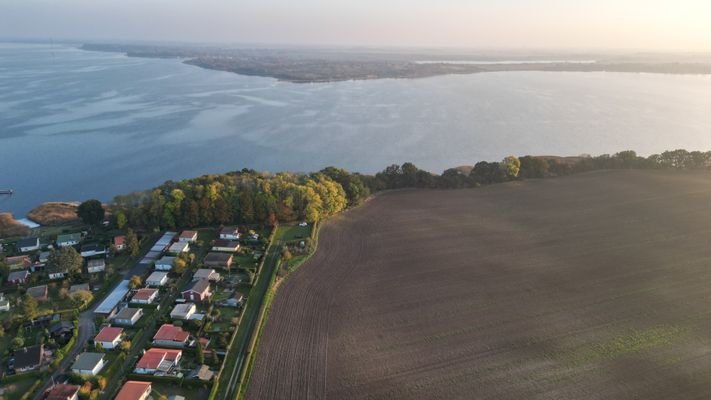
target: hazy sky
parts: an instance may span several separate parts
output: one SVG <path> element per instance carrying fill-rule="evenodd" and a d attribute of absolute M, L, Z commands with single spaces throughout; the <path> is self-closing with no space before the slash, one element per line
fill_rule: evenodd
<path fill-rule="evenodd" d="M 615 48 L 697 50 L 711 50 L 711 0 L 348 0 L 0 0 L 0 37 L 160 40 L 294 44 L 382 45 L 531 48 Z"/>

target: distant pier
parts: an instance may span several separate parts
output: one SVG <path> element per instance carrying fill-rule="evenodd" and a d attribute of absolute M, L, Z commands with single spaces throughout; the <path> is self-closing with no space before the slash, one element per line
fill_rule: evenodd
<path fill-rule="evenodd" d="M 0 189 L 0 195 L 11 195 L 15 192 L 14 191 L 13 189 Z"/>

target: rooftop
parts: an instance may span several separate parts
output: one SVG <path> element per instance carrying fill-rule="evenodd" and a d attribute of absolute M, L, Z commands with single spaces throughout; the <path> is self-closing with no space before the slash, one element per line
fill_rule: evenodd
<path fill-rule="evenodd" d="M 182 351 L 174 349 L 151 348 L 146 351 L 136 365 L 136 368 L 153 369 L 157 369 L 160 365 L 163 360 L 174 361 L 178 359 L 182 355 Z"/>
<path fill-rule="evenodd" d="M 146 282 L 161 281 L 167 277 L 167 272 L 153 271 L 146 280 Z"/>
<path fill-rule="evenodd" d="M 42 345 L 36 345 L 19 349 L 14 352 L 15 364 L 15 369 L 20 369 L 29 368 L 33 367 L 37 365 L 41 362 L 44 349 Z"/>
<path fill-rule="evenodd" d="M 8 276 L 7 280 L 9 281 L 22 280 L 26 279 L 29 275 L 29 271 L 25 270 L 21 270 L 19 271 L 15 271 L 10 273 Z"/>
<path fill-rule="evenodd" d="M 76 242 L 80 241 L 81 237 L 81 233 L 72 233 L 70 234 L 61 234 L 57 236 L 57 243 L 64 243 L 72 241 L 76 241 Z"/>
<path fill-rule="evenodd" d="M 16 244 L 18 248 L 29 247 L 35 247 L 39 245 L 39 238 L 35 237 L 29 237 L 18 240 Z"/>
<path fill-rule="evenodd" d="M 191 286 L 187 288 L 184 292 L 191 291 L 197 292 L 198 293 L 202 293 L 207 289 L 209 288 L 210 284 L 210 282 L 206 279 L 201 279 L 194 281 Z"/>
<path fill-rule="evenodd" d="M 188 230 L 186 230 L 182 232 L 181 231 L 180 238 L 191 239 L 197 236 L 198 232 L 196 231 Z"/>
<path fill-rule="evenodd" d="M 50 390 L 45 400 L 65 400 L 73 397 L 79 390 L 80 386 L 76 385 L 62 384 L 57 384 Z"/>
<path fill-rule="evenodd" d="M 104 357 L 104 353 L 84 352 L 78 356 L 76 360 L 72 366 L 72 369 L 83 370 L 93 370 L 101 361 Z"/>
<path fill-rule="evenodd" d="M 153 338 L 155 340 L 160 340 L 181 342 L 185 342 L 189 337 L 189 333 L 182 330 L 182 328 L 175 326 L 171 324 L 163 324 L 156 333 Z"/>
<path fill-rule="evenodd" d="M 47 285 L 42 285 L 40 286 L 32 287 L 27 289 L 27 294 L 35 298 L 46 298 L 48 294 L 48 289 Z"/>
<path fill-rule="evenodd" d="M 195 310 L 196 308 L 195 304 L 193 303 L 181 303 L 183 304 L 178 304 L 172 309 L 171 314 L 175 313 L 178 314 L 185 314 L 191 310 Z"/>
<path fill-rule="evenodd" d="M 120 311 L 114 318 L 120 319 L 124 319 L 128 320 L 132 319 L 135 315 L 141 312 L 142 312 L 140 308 L 135 308 L 127 307 Z"/>
<path fill-rule="evenodd" d="M 115 400 L 137 400 L 141 398 L 145 392 L 151 388 L 151 382 L 135 381 L 127 381 L 123 386 L 117 395 Z"/>
<path fill-rule="evenodd" d="M 204 262 L 220 262 L 225 263 L 232 258 L 232 255 L 228 253 L 225 253 L 209 252 L 204 259 Z"/>
<path fill-rule="evenodd" d="M 148 300 L 158 292 L 158 290 L 157 289 L 147 288 L 143 288 L 138 290 L 137 291 L 133 297 L 132 300 Z"/>
<path fill-rule="evenodd" d="M 100 342 L 112 342 L 122 335 L 123 332 L 123 328 L 113 327 L 104 327 L 95 338 L 95 341 Z"/>
<path fill-rule="evenodd" d="M 129 291 L 129 280 L 124 280 L 115 288 L 95 310 L 94 312 L 98 314 L 110 314 L 114 309 L 123 299 Z"/>

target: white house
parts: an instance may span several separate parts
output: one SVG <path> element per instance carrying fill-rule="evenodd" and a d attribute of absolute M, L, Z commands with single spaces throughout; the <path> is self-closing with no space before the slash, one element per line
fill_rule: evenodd
<path fill-rule="evenodd" d="M 170 317 L 173 319 L 177 319 L 186 320 L 190 319 L 192 315 L 196 313 L 197 309 L 195 303 L 185 303 L 181 304 L 177 304 L 170 313 Z"/>
<path fill-rule="evenodd" d="M 139 308 L 125 308 L 113 317 L 113 324 L 122 325 L 132 326 L 143 316 L 143 310 Z"/>
<path fill-rule="evenodd" d="M 30 252 L 35 251 L 40 249 L 40 243 L 39 238 L 35 237 L 28 237 L 19 240 L 16 245 L 17 249 L 22 253 Z"/>
<path fill-rule="evenodd" d="M 191 243 L 197 241 L 198 236 L 198 232 L 196 231 L 189 231 L 188 230 L 181 232 L 181 233 L 179 237 L 179 242 Z"/>
<path fill-rule="evenodd" d="M 238 241 L 224 240 L 220 239 L 215 241 L 211 249 L 213 251 L 224 252 L 228 252 L 233 253 L 239 251 L 240 245 Z"/>
<path fill-rule="evenodd" d="M 5 299 L 3 293 L 0 293 L 0 311 L 10 311 L 10 303 L 8 299 Z"/>
<path fill-rule="evenodd" d="M 87 268 L 88 273 L 97 273 L 105 271 L 106 265 L 106 263 L 104 259 L 93 259 L 88 261 Z"/>
<path fill-rule="evenodd" d="M 169 374 L 177 367 L 182 356 L 182 350 L 176 349 L 171 349 L 151 348 L 146 351 L 138 362 L 134 371 L 138 374 L 158 374 L 156 373 Z"/>
<path fill-rule="evenodd" d="M 158 287 L 163 286 L 167 283 L 168 279 L 168 273 L 164 272 L 162 272 L 154 271 L 154 272 L 150 274 L 148 278 L 146 280 L 146 285 L 149 286 L 154 286 Z"/>
<path fill-rule="evenodd" d="M 221 229 L 219 234 L 219 238 L 225 240 L 239 240 L 240 236 L 238 229 L 235 227 L 225 227 Z"/>
<path fill-rule="evenodd" d="M 176 257 L 165 256 L 155 262 L 155 269 L 157 270 L 164 271 L 168 271 L 172 270 L 174 261 L 175 261 Z"/>
<path fill-rule="evenodd" d="M 65 247 L 77 245 L 81 240 L 81 233 L 73 233 L 71 234 L 64 234 L 58 235 L 56 242 L 57 246 L 61 247 Z"/>
<path fill-rule="evenodd" d="M 98 353 L 84 352 L 78 356 L 76 360 L 72 366 L 72 372 L 82 375 L 86 375 L 93 376 L 97 375 L 105 365 L 104 354 L 102 353 Z"/>
<path fill-rule="evenodd" d="M 168 252 L 172 254 L 177 254 L 186 253 L 190 251 L 190 243 L 188 242 L 178 242 L 174 243 L 169 247 Z"/>
<path fill-rule="evenodd" d="M 192 280 L 197 281 L 203 279 L 213 282 L 216 282 L 220 280 L 220 274 L 213 269 L 209 269 L 201 268 L 196 271 L 193 276 Z"/>
<path fill-rule="evenodd" d="M 152 304 L 156 299 L 159 293 L 158 289 L 143 288 L 138 290 L 137 290 L 131 300 L 132 303 L 143 304 Z"/>
<path fill-rule="evenodd" d="M 94 340 L 94 341 L 102 346 L 102 348 L 107 349 L 107 350 L 116 348 L 120 344 L 123 334 L 123 328 L 113 327 L 104 327 L 97 335 Z"/>

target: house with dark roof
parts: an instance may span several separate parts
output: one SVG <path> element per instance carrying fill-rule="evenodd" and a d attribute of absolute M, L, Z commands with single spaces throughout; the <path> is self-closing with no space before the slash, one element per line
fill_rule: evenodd
<path fill-rule="evenodd" d="M 50 326 L 48 330 L 50 336 L 54 339 L 71 337 L 73 335 L 74 325 L 71 321 L 62 321 Z"/>
<path fill-rule="evenodd" d="M 76 385 L 64 384 L 56 384 L 46 392 L 45 400 L 77 400 L 80 386 Z"/>
<path fill-rule="evenodd" d="M 233 253 L 239 251 L 240 245 L 238 241 L 234 241 L 226 240 L 219 239 L 214 241 L 211 250 L 217 252 L 224 252 Z"/>
<path fill-rule="evenodd" d="M 165 256 L 155 262 L 155 269 L 161 271 L 168 271 L 172 270 L 174 262 L 176 258 L 177 257 Z"/>
<path fill-rule="evenodd" d="M 103 245 L 95 243 L 93 243 L 82 246 L 80 253 L 83 258 L 92 257 L 99 255 L 103 255 L 106 254 L 106 247 Z"/>
<path fill-rule="evenodd" d="M 212 294 L 210 288 L 210 282 L 206 279 L 199 279 L 201 280 L 194 281 L 189 288 L 181 292 L 182 296 L 185 300 L 192 301 L 197 301 L 201 302 L 207 300 Z"/>
<path fill-rule="evenodd" d="M 179 348 L 188 346 L 190 342 L 190 334 L 182 329 L 183 328 L 170 324 L 163 324 L 156 333 L 153 338 L 153 344 L 162 347 L 179 347 Z"/>
<path fill-rule="evenodd" d="M 91 274 L 94 273 L 104 272 L 106 267 L 106 263 L 104 259 L 93 259 L 88 261 L 87 266 L 87 272 Z"/>
<path fill-rule="evenodd" d="M 44 349 L 43 345 L 36 345 L 19 349 L 14 352 L 14 357 L 12 363 L 12 369 L 16 372 L 25 372 L 39 369 L 42 365 L 44 358 Z"/>
<path fill-rule="evenodd" d="M 232 254 L 214 252 L 210 252 L 204 257 L 203 264 L 208 267 L 215 268 L 220 268 L 227 269 L 231 267 L 233 260 Z"/>
<path fill-rule="evenodd" d="M 30 276 L 30 272 L 27 270 L 20 270 L 18 271 L 14 271 L 9 274 L 7 278 L 7 283 L 13 285 L 21 285 L 25 283 Z"/>
<path fill-rule="evenodd" d="M 76 245 L 80 243 L 81 239 L 81 233 L 73 233 L 71 234 L 61 234 L 57 236 L 56 243 L 58 247 L 67 247 Z"/>
<path fill-rule="evenodd" d="M 133 308 L 127 307 L 122 310 L 117 314 L 116 314 L 112 320 L 114 324 L 132 326 L 141 318 L 143 314 L 143 310 L 139 308 Z"/>
<path fill-rule="evenodd" d="M 42 285 L 40 286 L 32 287 L 27 289 L 26 293 L 35 299 L 36 301 L 41 302 L 46 302 L 48 299 L 48 289 L 47 285 Z"/>
<path fill-rule="evenodd" d="M 25 253 L 35 251 L 40 249 L 40 242 L 38 237 L 28 237 L 19 240 L 16 244 L 17 250 L 21 253 Z"/>
<path fill-rule="evenodd" d="M 104 353 L 84 352 L 79 355 L 71 368 L 72 372 L 82 375 L 95 376 L 101 371 L 105 364 Z"/>
<path fill-rule="evenodd" d="M 220 230 L 219 234 L 219 238 L 225 240 L 239 240 L 240 236 L 239 232 L 237 228 L 238 227 L 224 227 Z"/>
<path fill-rule="evenodd" d="M 211 282 L 216 282 L 220 280 L 220 274 L 213 269 L 198 269 L 193 275 L 192 281 L 196 281 L 201 279 L 205 279 Z"/>

